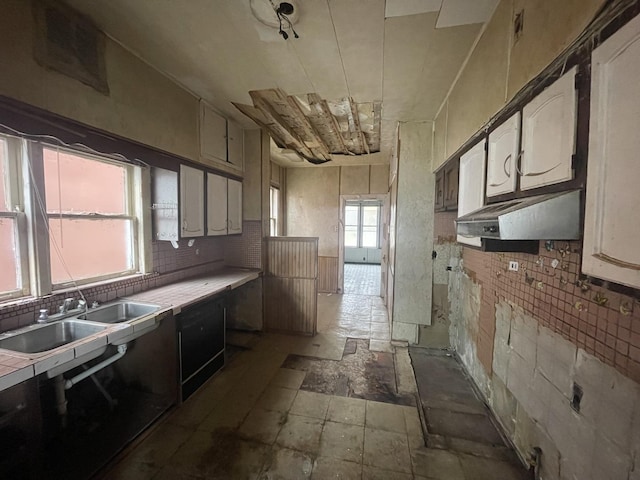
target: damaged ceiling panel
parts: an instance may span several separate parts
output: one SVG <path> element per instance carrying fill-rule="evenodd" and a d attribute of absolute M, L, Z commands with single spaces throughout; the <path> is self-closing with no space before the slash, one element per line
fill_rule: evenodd
<path fill-rule="evenodd" d="M 291 96 L 279 89 L 249 91 L 254 106 L 234 103 L 239 110 L 268 132 L 278 147 L 294 151 L 301 157 L 316 165 L 332 160 L 331 154 L 350 155 L 364 155 L 380 151 L 381 102 L 355 103 L 351 97 L 336 102 L 328 101 L 313 93 L 301 96 Z"/>

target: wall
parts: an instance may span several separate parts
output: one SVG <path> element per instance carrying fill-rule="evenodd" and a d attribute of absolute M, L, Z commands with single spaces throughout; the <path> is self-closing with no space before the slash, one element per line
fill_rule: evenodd
<path fill-rule="evenodd" d="M 193 160 L 198 160 L 198 100 L 190 94 L 109 39 L 106 40 L 106 68 L 110 92 L 107 96 L 80 82 L 53 71 L 40 67 L 33 59 L 33 34 L 34 24 L 30 1 L 9 0 L 3 3 L 0 19 L 0 94 L 8 96 L 81 122 Z"/>
<path fill-rule="evenodd" d="M 640 419 L 640 370 L 638 360 L 640 347 L 640 303 L 632 298 L 592 285 L 581 287 L 576 285 L 580 262 L 579 242 L 561 242 L 548 252 L 541 243 L 541 255 L 486 253 L 464 248 L 461 259 L 454 253 L 450 262 L 454 267 L 449 279 L 449 298 L 460 299 L 450 305 L 451 343 L 520 452 L 525 457 L 535 445 L 543 449 L 543 479 L 633 479 L 634 463 L 640 451 L 640 440 L 637 423 Z M 571 408 L 574 382 L 583 391 L 579 414 Z M 508 260 L 518 260 L 519 272 L 507 271 Z M 607 298 L 606 305 L 600 305 L 596 299 Z M 551 266 L 552 260 L 559 260 L 556 269 Z"/>
<path fill-rule="evenodd" d="M 398 131 L 399 137 L 396 210 L 394 256 L 390 256 L 390 261 L 394 261 L 393 277 L 392 338 L 417 343 L 418 339 L 418 325 L 431 325 L 432 284 L 433 216 L 429 214 L 434 208 L 434 187 L 435 177 L 431 172 L 431 142 L 432 122 L 425 123 L 400 123 Z"/>
<path fill-rule="evenodd" d="M 110 93 L 105 95 L 73 79 L 39 66 L 33 59 L 33 33 L 34 25 L 30 2 L 18 0 L 3 1 L 0 19 L 0 94 L 48 110 L 57 114 L 194 161 L 198 161 L 199 144 L 198 139 L 198 99 L 153 69 L 113 41 L 106 39 L 106 67 Z M 82 289 L 88 301 L 103 302 L 196 275 L 208 274 L 226 265 L 259 268 L 262 264 L 262 241 L 263 159 L 268 159 L 268 139 L 258 130 L 245 132 L 245 177 L 243 191 L 243 234 L 222 238 L 197 238 L 194 247 L 189 248 L 186 241 L 180 241 L 178 250 L 166 242 L 152 242 L 153 273 Z M 0 307 L 0 332 L 35 322 L 39 308 L 56 309 L 67 296 L 77 296 L 76 292 L 62 292 L 45 298 L 35 299 L 27 298 Z M 265 141 L 267 156 L 263 156 Z"/>
<path fill-rule="evenodd" d="M 596 13 L 605 0 L 570 0 L 559 2 L 536 0 L 502 0 L 496 10 L 435 120 L 433 170 L 441 165 L 511 99 L 522 87 L 539 73 L 565 48 L 580 34 Z M 515 13 L 524 10 L 524 29 L 521 37 L 513 45 L 512 22 Z"/>
<path fill-rule="evenodd" d="M 375 194 L 386 194 L 389 171 L 389 165 L 366 165 L 364 166 L 287 168 L 286 173 L 286 230 L 288 236 L 310 236 L 319 238 L 319 269 L 320 291 L 337 292 L 338 279 L 339 221 L 340 195 Z"/>
<path fill-rule="evenodd" d="M 640 472 L 636 464 L 640 449 L 638 430 L 640 394 L 640 301 L 636 298 L 592 284 L 585 284 L 580 280 L 581 242 L 541 242 L 539 255 L 488 253 L 454 246 L 449 225 L 436 221 L 436 251 L 448 250 L 448 265 L 453 267 L 448 276 L 450 342 L 522 456 L 527 457 L 535 445 L 542 449 L 542 478 L 567 480 L 638 479 Z M 437 168 L 472 136 L 522 88 L 553 60 L 584 28 L 604 2 L 595 0 L 558 2 L 502 0 L 435 122 L 433 169 Z M 510 27 L 514 12 L 524 8 L 524 34 L 513 47 Z M 574 383 L 582 390 L 579 412 L 573 409 Z M 519 261 L 519 272 L 508 271 L 509 260 Z M 434 292 L 442 282 L 434 274 Z M 443 218 L 450 214 L 435 214 Z"/>
<path fill-rule="evenodd" d="M 446 349 L 451 347 L 449 335 L 450 325 L 449 313 L 450 309 L 450 300 L 448 294 L 448 289 L 450 258 L 460 256 L 461 247 L 456 244 L 455 220 L 457 216 L 457 211 L 434 213 L 434 229 L 433 250 L 436 256 L 433 260 L 432 318 L 431 325 L 419 325 L 419 345 L 424 347 Z"/>

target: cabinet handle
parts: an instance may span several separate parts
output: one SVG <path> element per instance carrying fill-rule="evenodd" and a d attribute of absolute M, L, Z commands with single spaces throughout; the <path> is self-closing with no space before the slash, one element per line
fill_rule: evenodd
<path fill-rule="evenodd" d="M 509 178 L 510 178 L 511 173 L 510 172 L 510 167 L 508 171 L 507 168 L 507 162 L 511 160 L 512 156 L 510 153 L 506 158 L 503 164 L 503 169 L 508 179 Z"/>
<path fill-rule="evenodd" d="M 635 264 L 620 260 L 605 254 L 601 253 L 597 253 L 592 256 L 600 260 L 614 265 L 620 267 L 638 271 L 640 269 L 640 265 Z"/>
<path fill-rule="evenodd" d="M 516 163 L 515 167 L 517 172 L 520 176 L 524 176 L 520 168 L 523 155 L 524 155 L 524 151 L 522 150 L 521 150 L 518 155 L 517 160 L 516 158 Z"/>
<path fill-rule="evenodd" d="M 518 157 L 518 159 L 516 163 L 516 169 L 517 171 L 520 176 L 531 177 L 540 176 L 548 173 L 560 166 L 561 166 L 561 162 L 550 168 L 544 171 L 538 172 L 527 173 L 523 173 L 520 168 L 521 166 L 521 161 L 525 151 L 521 151 Z"/>
<path fill-rule="evenodd" d="M 510 172 L 507 168 L 507 162 L 511 161 L 512 156 L 510 153 L 505 159 L 503 164 L 503 168 L 507 178 L 502 182 L 500 183 L 492 183 L 488 185 L 491 187 L 497 187 L 501 186 L 507 182 L 510 178 Z"/>

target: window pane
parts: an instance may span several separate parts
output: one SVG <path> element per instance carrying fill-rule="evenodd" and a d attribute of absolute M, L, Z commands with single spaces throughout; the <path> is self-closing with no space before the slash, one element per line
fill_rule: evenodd
<path fill-rule="evenodd" d="M 49 218 L 49 224 L 52 238 L 56 241 L 64 262 L 60 259 L 52 240 L 50 244 L 51 250 L 51 267 L 52 283 L 57 284 L 94 277 L 107 275 L 129 270 L 133 268 L 133 261 L 131 253 L 131 221 L 119 219 L 103 219 L 99 220 L 77 219 L 65 219 Z M 71 277 L 64 268 L 63 263 L 65 263 Z"/>
<path fill-rule="evenodd" d="M 19 281 L 17 260 L 18 256 L 15 237 L 15 220 L 11 218 L 0 218 L 0 292 L 6 292 L 19 289 L 21 286 Z"/>
<path fill-rule="evenodd" d="M 363 206 L 363 225 L 374 226 L 378 225 L 379 211 L 379 206 Z"/>
<path fill-rule="evenodd" d="M 9 193 L 7 187 L 7 183 L 9 182 L 8 165 L 7 144 L 6 139 L 0 138 L 0 211 L 11 211 L 10 203 L 8 196 Z"/>
<path fill-rule="evenodd" d="M 367 227 L 363 227 L 363 232 L 362 247 L 369 248 L 377 248 L 377 243 L 378 233 L 376 227 Z"/>
<path fill-rule="evenodd" d="M 347 205 L 345 208 L 345 225 L 358 225 L 358 213 L 359 207 L 357 206 L 353 206 Z"/>
<path fill-rule="evenodd" d="M 348 247 L 358 247 L 357 235 L 357 227 L 355 226 L 345 226 L 345 246 Z"/>
<path fill-rule="evenodd" d="M 113 214 L 126 214 L 126 167 L 85 158 L 65 152 L 46 148 L 43 151 L 47 209 L 48 213 L 90 213 Z"/>

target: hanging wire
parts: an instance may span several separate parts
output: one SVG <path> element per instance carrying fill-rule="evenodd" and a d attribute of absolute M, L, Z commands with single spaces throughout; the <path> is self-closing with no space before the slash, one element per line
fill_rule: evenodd
<path fill-rule="evenodd" d="M 86 303 L 86 299 L 84 295 L 70 271 L 66 262 L 62 254 L 62 248 L 58 243 L 54 235 L 52 235 L 48 220 L 48 215 L 42 198 L 40 194 L 40 190 L 37 186 L 34 173 L 33 174 L 32 160 L 30 156 L 27 156 L 27 164 L 30 181 L 36 187 L 31 189 L 34 193 L 37 205 L 43 219 L 45 219 L 44 224 L 47 236 L 63 268 L 69 279 L 69 282 L 78 293 L 82 300 Z M 62 217 L 59 218 L 62 222 Z M 62 210 L 60 204 L 60 211 Z"/>
<path fill-rule="evenodd" d="M 0 123 L 0 128 L 10 131 L 16 136 L 20 138 L 25 138 L 29 140 L 47 140 L 55 146 L 61 146 L 84 151 L 86 153 L 91 153 L 100 156 L 107 157 L 129 164 L 134 164 L 141 167 L 150 168 L 149 164 L 137 158 L 131 159 L 123 155 L 116 152 L 109 153 L 98 151 L 88 146 L 78 142 L 69 144 L 54 136 L 43 134 L 30 134 L 16 130 L 15 129 L 4 124 Z"/>

